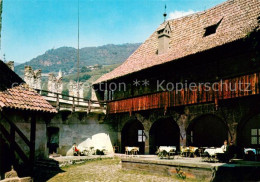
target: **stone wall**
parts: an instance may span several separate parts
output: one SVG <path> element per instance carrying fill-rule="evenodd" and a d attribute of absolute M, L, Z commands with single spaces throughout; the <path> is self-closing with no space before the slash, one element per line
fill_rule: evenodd
<path fill-rule="evenodd" d="M 239 181 L 259 181 L 260 177 L 259 175 L 260 171 L 260 167 L 259 163 L 255 162 L 245 162 L 237 163 L 234 160 L 232 164 L 214 163 L 207 163 L 199 162 L 195 160 L 191 161 L 186 161 L 182 159 L 170 160 L 164 160 L 133 158 L 126 158 L 122 160 L 122 168 L 128 170 L 135 170 L 152 173 L 153 174 L 155 173 L 165 175 L 178 176 L 182 176 L 186 178 L 179 181 L 186 181 L 184 180 L 191 181 L 210 181 L 214 182 Z"/>
<path fill-rule="evenodd" d="M 56 97 L 56 93 L 62 94 L 64 87 L 62 79 L 63 79 L 63 76 L 61 71 L 60 70 L 57 76 L 53 73 L 49 73 L 48 76 L 48 81 L 47 86 L 48 96 L 52 97 Z M 24 81 L 32 88 L 41 90 L 43 86 L 42 85 L 42 74 L 41 70 L 33 70 L 31 66 L 25 66 L 24 75 Z M 74 96 L 68 98 L 73 101 L 73 97 L 76 97 L 84 98 L 84 83 L 82 82 L 77 83 L 76 81 L 70 80 L 69 85 L 68 83 L 69 96 Z M 11 62 L 5 63 L 12 69 L 14 69 L 14 62 L 10 61 Z M 90 93 L 93 95 L 94 100 L 97 100 L 94 90 Z M 78 99 L 75 98 L 75 101 L 77 101 L 79 100 Z M 82 100 L 84 99 L 80 99 L 79 101 L 84 101 Z M 62 98 L 62 96 L 59 97 Z"/>
<path fill-rule="evenodd" d="M 125 158 L 127 159 L 122 159 L 122 167 L 123 169 L 132 170 L 136 170 L 145 172 L 149 172 L 153 174 L 157 174 L 166 175 L 176 176 L 178 174 L 179 170 L 183 172 L 188 180 L 203 181 L 211 181 L 214 172 L 213 168 L 214 169 L 213 165 L 209 164 L 203 164 L 188 162 L 187 161 L 183 162 L 180 159 L 179 161 L 173 160 L 160 160 L 152 159 L 154 160 L 137 159 L 139 158 L 135 159 Z"/>
<path fill-rule="evenodd" d="M 85 97 L 83 95 L 83 88 L 84 90 L 83 85 L 84 83 L 83 82 L 79 82 L 79 83 L 72 80 L 69 82 L 69 95 L 72 96 L 81 98 Z M 73 98 L 71 97 L 70 99 L 72 100 Z"/>
<path fill-rule="evenodd" d="M 92 113 L 88 114 L 84 112 L 78 112 L 72 113 L 68 111 L 60 111 L 51 121 L 47 126 L 47 128 L 59 128 L 58 141 L 58 153 L 62 155 L 73 155 L 72 147 L 75 142 L 81 149 L 85 148 L 90 149 L 88 148 L 93 147 L 96 149 L 106 149 L 109 153 L 113 153 L 113 146 L 117 139 L 117 133 L 112 125 L 103 122 L 104 120 L 104 114 L 96 114 Z"/>
<path fill-rule="evenodd" d="M 37 89 L 41 89 L 41 70 L 33 70 L 31 66 L 25 66 L 24 75 L 24 81 L 32 88 Z"/>
<path fill-rule="evenodd" d="M 75 142 L 79 147 L 86 148 L 94 147 L 96 149 L 106 149 L 109 153 L 113 153 L 113 146 L 117 141 L 118 134 L 114 127 L 114 125 L 109 123 L 104 123 L 105 114 L 100 114 L 81 112 L 77 112 L 71 113 L 71 111 L 61 111 L 53 117 L 49 116 L 37 116 L 36 133 L 35 150 L 36 159 L 40 159 L 48 157 L 49 149 L 48 143 L 50 142 L 50 138 L 48 135 L 48 128 L 58 128 L 58 135 L 56 140 L 58 141 L 58 153 L 62 155 L 72 155 L 72 147 Z M 15 123 L 15 124 L 23 133 L 30 141 L 31 120 L 31 116 L 27 116 L 21 112 L 16 112 L 15 114 L 7 113 L 9 120 Z M 29 148 L 17 134 L 16 141 L 25 153 L 29 157 Z M 0 121 L 4 125 L 9 132 L 10 128 L 9 123 Z"/>
<path fill-rule="evenodd" d="M 48 96 L 56 96 L 55 92 L 56 93 L 57 93 L 61 94 L 63 89 L 62 75 L 61 71 L 60 71 L 57 77 L 52 73 L 49 74 L 48 81 L 48 91 L 51 91 L 48 94 Z M 60 97 L 62 97 L 61 95 Z"/>

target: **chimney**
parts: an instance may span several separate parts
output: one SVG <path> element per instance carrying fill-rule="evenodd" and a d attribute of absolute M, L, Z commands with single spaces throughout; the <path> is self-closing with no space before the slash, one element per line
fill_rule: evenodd
<path fill-rule="evenodd" d="M 5 64 L 13 71 L 14 71 L 14 61 L 9 61 Z"/>
<path fill-rule="evenodd" d="M 157 30 L 158 36 L 158 55 L 163 54 L 167 52 L 169 48 L 170 37 L 170 33 L 171 31 L 169 23 L 167 23 L 166 26 L 158 31 Z"/>

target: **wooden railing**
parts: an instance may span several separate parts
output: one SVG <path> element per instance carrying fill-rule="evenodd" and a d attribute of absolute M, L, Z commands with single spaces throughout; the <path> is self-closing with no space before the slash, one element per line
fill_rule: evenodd
<path fill-rule="evenodd" d="M 187 88 L 182 89 L 178 91 L 175 90 L 156 93 L 137 97 L 120 100 L 108 102 L 107 107 L 107 113 L 120 113 L 125 112 L 140 111 L 144 110 L 164 108 L 165 110 L 169 107 L 173 107 L 180 106 L 203 103 L 212 102 L 218 105 L 218 101 L 221 100 L 235 98 L 259 94 L 260 93 L 259 88 L 260 73 L 255 73 L 253 74 L 247 75 L 216 82 L 211 84 L 209 88 L 204 84 L 199 84 L 191 89 Z"/>
<path fill-rule="evenodd" d="M 40 94 L 58 110 L 69 110 L 73 112 L 76 111 L 82 111 L 89 112 L 100 111 L 105 112 L 106 106 L 106 102 L 102 101 L 96 101 L 68 95 L 59 93 L 52 92 L 44 90 L 40 90 L 36 89 L 36 91 Z"/>

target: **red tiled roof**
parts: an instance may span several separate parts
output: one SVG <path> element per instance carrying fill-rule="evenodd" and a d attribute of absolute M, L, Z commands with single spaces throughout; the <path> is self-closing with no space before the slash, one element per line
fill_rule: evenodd
<path fill-rule="evenodd" d="M 251 32 L 259 26 L 258 19 L 260 15 L 260 0 L 230 0 L 208 10 L 180 18 L 167 21 L 159 26 L 157 30 L 121 65 L 109 73 L 105 74 L 94 83 L 98 83 L 124 76 L 154 66 L 172 61 L 217 47 L 244 38 Z M 158 36 L 157 31 L 165 26 L 169 22 L 171 28 L 169 49 L 166 53 L 158 55 L 157 53 L 158 47 Z M 216 33 L 205 37 L 204 38 L 205 28 L 215 24 L 223 19 L 217 29 Z"/>
<path fill-rule="evenodd" d="M 55 108 L 49 103 L 40 95 L 34 90 L 30 88 L 27 84 L 23 84 L 18 86 L 17 86 L 0 92 L 0 110 L 3 108 L 21 109 L 24 110 L 40 111 L 43 112 L 55 113 L 57 112 Z"/>
<path fill-rule="evenodd" d="M 9 108 L 26 110 L 39 111 L 44 112 L 55 113 L 57 112 L 55 108 L 54 109 L 50 103 L 49 103 L 40 95 L 33 89 L 29 88 L 29 86 L 13 71 L 3 62 L 0 59 L 0 111 L 4 108 Z"/>

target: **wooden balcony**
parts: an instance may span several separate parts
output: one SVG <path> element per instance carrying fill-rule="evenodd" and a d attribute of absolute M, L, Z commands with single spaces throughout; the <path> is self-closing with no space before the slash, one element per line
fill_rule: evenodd
<path fill-rule="evenodd" d="M 83 98 L 72 96 L 64 94 L 51 92 L 49 91 L 36 89 L 37 92 L 41 95 L 54 107 L 56 107 L 57 111 L 63 111 L 82 112 L 87 112 L 87 113 L 91 112 L 106 113 L 106 102 L 102 101 L 98 101 L 90 100 L 91 99 L 86 100 Z"/>
<path fill-rule="evenodd" d="M 107 103 L 107 113 L 111 114 L 116 113 L 129 112 L 156 109 L 164 108 L 165 110 L 169 107 L 183 106 L 188 105 L 206 103 L 212 102 L 218 104 L 218 100 L 222 100 L 242 97 L 259 94 L 259 85 L 260 73 L 255 73 L 253 74 L 247 75 L 229 79 L 224 80 L 217 82 L 208 89 L 205 85 L 198 85 L 197 87 L 193 87 L 193 89 L 183 89 L 177 92 L 176 90 L 151 94 L 137 97 L 120 100 L 114 101 Z"/>

